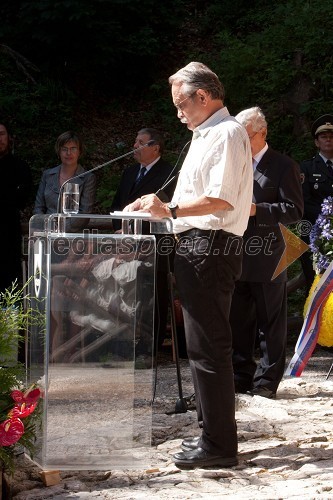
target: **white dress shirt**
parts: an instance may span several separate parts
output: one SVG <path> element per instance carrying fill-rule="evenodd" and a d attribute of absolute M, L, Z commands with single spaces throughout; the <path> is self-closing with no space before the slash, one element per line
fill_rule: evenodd
<path fill-rule="evenodd" d="M 179 203 L 196 199 L 202 195 L 227 201 L 231 206 L 231 210 L 221 210 L 212 214 L 197 216 L 179 217 L 173 221 L 173 233 L 180 233 L 194 227 L 206 230 L 215 230 L 222 229 L 228 232 L 241 236 L 247 227 L 253 191 L 253 175 L 251 149 L 249 139 L 245 128 L 237 122 L 235 118 L 230 116 L 227 108 L 223 107 L 200 125 L 194 129 L 191 145 L 182 167 L 172 201 Z"/>
<path fill-rule="evenodd" d="M 254 170 L 268 149 L 268 144 L 266 143 L 264 147 L 253 157 L 253 168 Z"/>

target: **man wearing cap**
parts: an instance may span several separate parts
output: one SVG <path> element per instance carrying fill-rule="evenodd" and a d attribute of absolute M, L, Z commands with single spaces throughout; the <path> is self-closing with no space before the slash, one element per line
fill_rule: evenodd
<path fill-rule="evenodd" d="M 311 133 L 314 138 L 315 144 L 318 149 L 317 154 L 311 159 L 303 161 L 300 165 L 302 175 L 304 203 L 304 220 L 309 221 L 313 226 L 321 210 L 321 205 L 324 199 L 329 196 L 333 196 L 333 115 L 326 114 L 316 119 L 311 128 Z M 301 260 L 303 270 L 306 280 L 307 289 L 309 290 L 312 284 L 314 277 L 314 273 L 312 259 L 312 255 L 309 251 L 302 255 Z M 304 236 L 304 241 L 309 242 L 309 236 Z"/>

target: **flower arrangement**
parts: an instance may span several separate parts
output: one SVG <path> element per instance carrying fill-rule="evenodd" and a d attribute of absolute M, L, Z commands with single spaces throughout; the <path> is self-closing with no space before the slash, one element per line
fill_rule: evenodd
<path fill-rule="evenodd" d="M 310 248 L 313 253 L 314 264 L 317 276 L 315 278 L 304 306 L 304 314 L 306 313 L 311 296 L 313 293 L 322 273 L 328 268 L 333 259 L 333 197 L 331 196 L 323 200 L 322 209 L 310 234 Z M 333 294 L 331 293 L 328 297 L 323 307 L 318 338 L 317 343 L 323 346 L 331 347 L 333 344 Z"/>
<path fill-rule="evenodd" d="M 315 268 L 317 274 L 321 274 L 326 270 L 333 258 L 333 196 L 325 198 L 321 206 L 322 209 L 310 234 L 310 248 L 313 253 Z"/>
<path fill-rule="evenodd" d="M 26 388 L 24 384 L 25 376 L 25 366 L 17 362 L 16 357 L 12 352 L 23 339 L 22 332 L 27 326 L 31 311 L 25 309 L 23 305 L 23 293 L 23 289 L 18 289 L 15 282 L 11 288 L 0 294 L 0 466 L 9 472 L 13 472 L 15 457 L 23 447 L 33 453 L 35 438 L 41 419 L 39 404 L 39 400 L 42 394 L 39 388 L 34 386 Z"/>

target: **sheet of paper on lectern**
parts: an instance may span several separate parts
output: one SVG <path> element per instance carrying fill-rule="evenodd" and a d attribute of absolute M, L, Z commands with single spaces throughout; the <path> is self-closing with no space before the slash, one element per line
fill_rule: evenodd
<path fill-rule="evenodd" d="M 110 212 L 110 215 L 113 216 L 126 216 L 126 218 L 139 219 L 147 219 L 152 218 L 151 214 L 149 213 L 142 212 L 136 211 L 131 212 L 119 211 L 113 211 L 115 212 Z"/>

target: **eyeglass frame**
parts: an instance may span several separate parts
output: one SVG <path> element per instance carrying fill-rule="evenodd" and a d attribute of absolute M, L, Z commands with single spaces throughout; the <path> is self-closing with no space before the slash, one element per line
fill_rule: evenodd
<path fill-rule="evenodd" d="M 182 103 L 183 103 L 188 99 L 194 96 L 197 92 L 197 90 L 196 90 L 194 91 L 190 94 L 190 95 L 186 97 L 181 101 L 177 104 L 174 104 L 174 105 L 177 110 L 177 111 L 181 111 L 184 109 L 181 107 Z"/>
<path fill-rule="evenodd" d="M 63 153 L 67 153 L 65 154 L 71 153 L 75 153 L 79 151 L 79 147 L 77 146 L 69 147 L 71 148 L 66 147 L 62 146 L 64 147 L 60 147 L 60 151 Z"/>
<path fill-rule="evenodd" d="M 264 127 L 261 127 L 258 131 L 254 132 L 250 137 L 249 133 L 248 135 L 250 142 L 260 131 L 261 133 L 261 129 L 262 131 Z"/>

